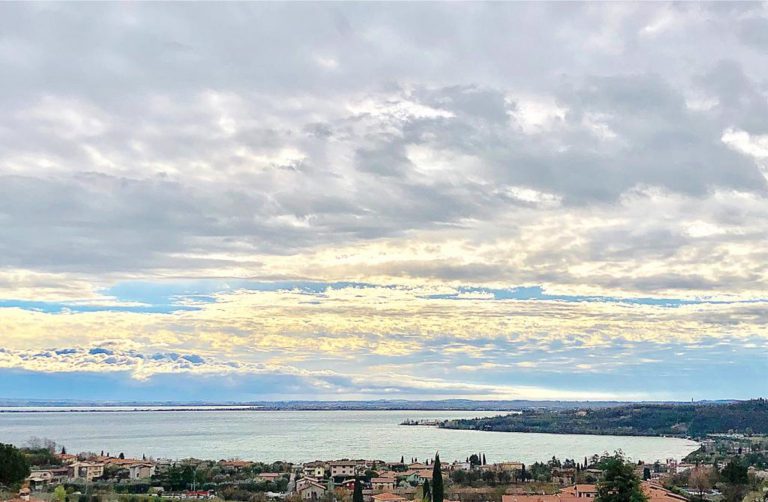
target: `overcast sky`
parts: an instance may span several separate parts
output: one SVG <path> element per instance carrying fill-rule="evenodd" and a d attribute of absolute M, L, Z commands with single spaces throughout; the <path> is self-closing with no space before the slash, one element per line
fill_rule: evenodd
<path fill-rule="evenodd" d="M 529 399 L 669 399 L 744 398 L 768 395 L 768 6 L 756 3 L 660 3 L 234 4 L 120 2 L 67 4 L 0 3 L 0 397 L 179 400 L 438 398 Z"/>

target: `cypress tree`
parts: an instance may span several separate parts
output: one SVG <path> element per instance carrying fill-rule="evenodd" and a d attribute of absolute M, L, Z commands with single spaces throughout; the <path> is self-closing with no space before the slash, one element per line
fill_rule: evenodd
<path fill-rule="evenodd" d="M 432 502 L 444 502 L 444 489 L 441 468 L 439 456 L 439 453 L 436 453 L 433 465 L 432 494 Z"/>
<path fill-rule="evenodd" d="M 400 463 L 403 464 L 404 464 L 404 456 L 401 456 Z"/>
<path fill-rule="evenodd" d="M 482 465 L 486 465 L 486 458 L 485 454 L 482 454 Z"/>
<path fill-rule="evenodd" d="M 352 502 L 363 502 L 363 498 L 362 485 L 357 477 L 356 476 L 355 481 L 353 495 Z"/>
<path fill-rule="evenodd" d="M 422 498 L 423 502 L 431 502 L 432 496 L 428 479 L 425 479 L 423 487 L 423 493 Z"/>

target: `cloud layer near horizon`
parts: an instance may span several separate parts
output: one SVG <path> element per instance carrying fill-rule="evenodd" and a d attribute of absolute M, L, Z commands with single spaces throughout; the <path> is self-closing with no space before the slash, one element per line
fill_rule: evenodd
<path fill-rule="evenodd" d="M 523 4 L 405 5 L 325 4 L 4 4 L 0 11 L 0 230 L 0 394 L 21 394 L 29 372 L 43 379 L 115 374 L 140 386 L 148 400 L 161 394 L 152 384 L 173 375 L 181 389 L 198 377 L 230 379 L 232 397 L 287 396 L 435 396 L 689 399 L 765 395 L 767 360 L 768 160 L 767 12 L 763 4 Z M 670 382 L 649 390 L 650 377 Z"/>

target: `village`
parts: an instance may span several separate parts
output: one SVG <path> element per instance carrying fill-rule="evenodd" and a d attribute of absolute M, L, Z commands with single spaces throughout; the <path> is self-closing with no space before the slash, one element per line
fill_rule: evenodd
<path fill-rule="evenodd" d="M 616 456 L 606 454 L 575 460 L 554 458 L 529 465 L 519 462 L 487 462 L 484 453 L 474 453 L 461 460 L 440 463 L 438 459 L 401 458 L 397 461 L 358 459 L 319 460 L 298 464 L 284 462 L 266 463 L 236 459 L 221 460 L 137 458 L 107 452 L 70 454 L 63 448 L 54 452 L 49 445 L 25 450 L 32 466 L 17 492 L 9 491 L 4 500 L 67 502 L 83 502 L 117 500 L 208 499 L 260 502 L 271 500 L 333 502 L 352 502 L 357 488 L 363 502 L 431 502 L 431 487 L 445 486 L 443 502 L 584 502 L 596 498 L 605 470 L 605 462 Z M 647 463 L 640 461 L 629 464 L 648 502 L 722 501 L 727 502 L 762 502 L 768 499 L 767 442 L 759 438 L 720 437 L 703 440 L 700 448 L 684 461 L 669 459 Z"/>

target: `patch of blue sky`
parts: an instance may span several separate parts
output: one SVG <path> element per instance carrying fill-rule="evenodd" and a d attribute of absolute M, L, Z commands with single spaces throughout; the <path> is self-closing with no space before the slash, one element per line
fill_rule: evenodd
<path fill-rule="evenodd" d="M 572 302 L 590 302 L 617 303 L 635 305 L 645 305 L 665 307 L 677 307 L 687 305 L 710 304 L 754 303 L 767 301 L 763 299 L 726 301 L 722 300 L 665 298 L 653 297 L 622 297 L 591 295 L 566 295 L 545 293 L 542 286 L 522 286 L 518 287 L 500 289 L 476 287 L 459 287 L 455 293 L 428 295 L 427 298 L 434 299 L 453 299 L 458 300 L 471 299 L 467 295 L 487 294 L 492 296 L 494 300 L 516 300 L 529 301 L 534 300 Z"/>
<path fill-rule="evenodd" d="M 195 280 L 125 281 L 99 291 L 107 298 L 113 298 L 116 303 L 103 302 L 96 304 L 84 302 L 58 302 L 0 299 L 0 308 L 17 308 L 48 313 L 125 312 L 136 313 L 168 313 L 183 311 L 199 310 L 202 304 L 215 302 L 217 294 L 239 291 L 273 292 L 278 291 L 291 291 L 321 298 L 332 289 L 357 288 L 363 289 L 384 287 L 394 289 L 402 286 L 345 281 L 328 282 L 310 281 L 259 281 L 244 279 L 200 279 Z M 457 288 L 455 292 L 421 296 L 426 299 L 463 300 L 471 298 L 477 299 L 477 295 L 487 295 L 490 300 L 547 301 L 572 302 L 597 302 L 668 307 L 703 304 L 752 303 L 767 300 L 740 300 L 728 301 L 705 299 L 690 299 L 647 297 L 621 297 L 554 294 L 545 292 L 543 287 L 536 285 L 505 288 L 492 288 L 465 286 Z"/>
<path fill-rule="evenodd" d="M 163 281 L 158 282 L 142 281 L 128 281 L 119 283 L 102 291 L 104 295 L 110 296 L 122 301 L 131 301 L 149 304 L 173 304 L 182 301 L 214 302 L 216 294 L 242 290 L 270 292 L 275 291 L 295 291 L 311 294 L 322 294 L 332 289 L 339 289 L 353 287 L 363 288 L 380 287 L 371 284 L 341 281 L 336 282 L 294 281 L 270 281 L 266 282 L 243 279 L 203 279 L 199 280 Z"/>
<path fill-rule="evenodd" d="M 5 300 L 0 300 L 0 308 L 16 308 L 27 310 L 53 314 L 74 313 L 109 312 L 143 313 L 150 314 L 164 314 L 182 310 L 192 311 L 193 310 L 199 310 L 199 307 L 189 305 L 167 304 L 146 305 L 92 304 L 60 302 L 34 301 L 9 299 Z"/>

